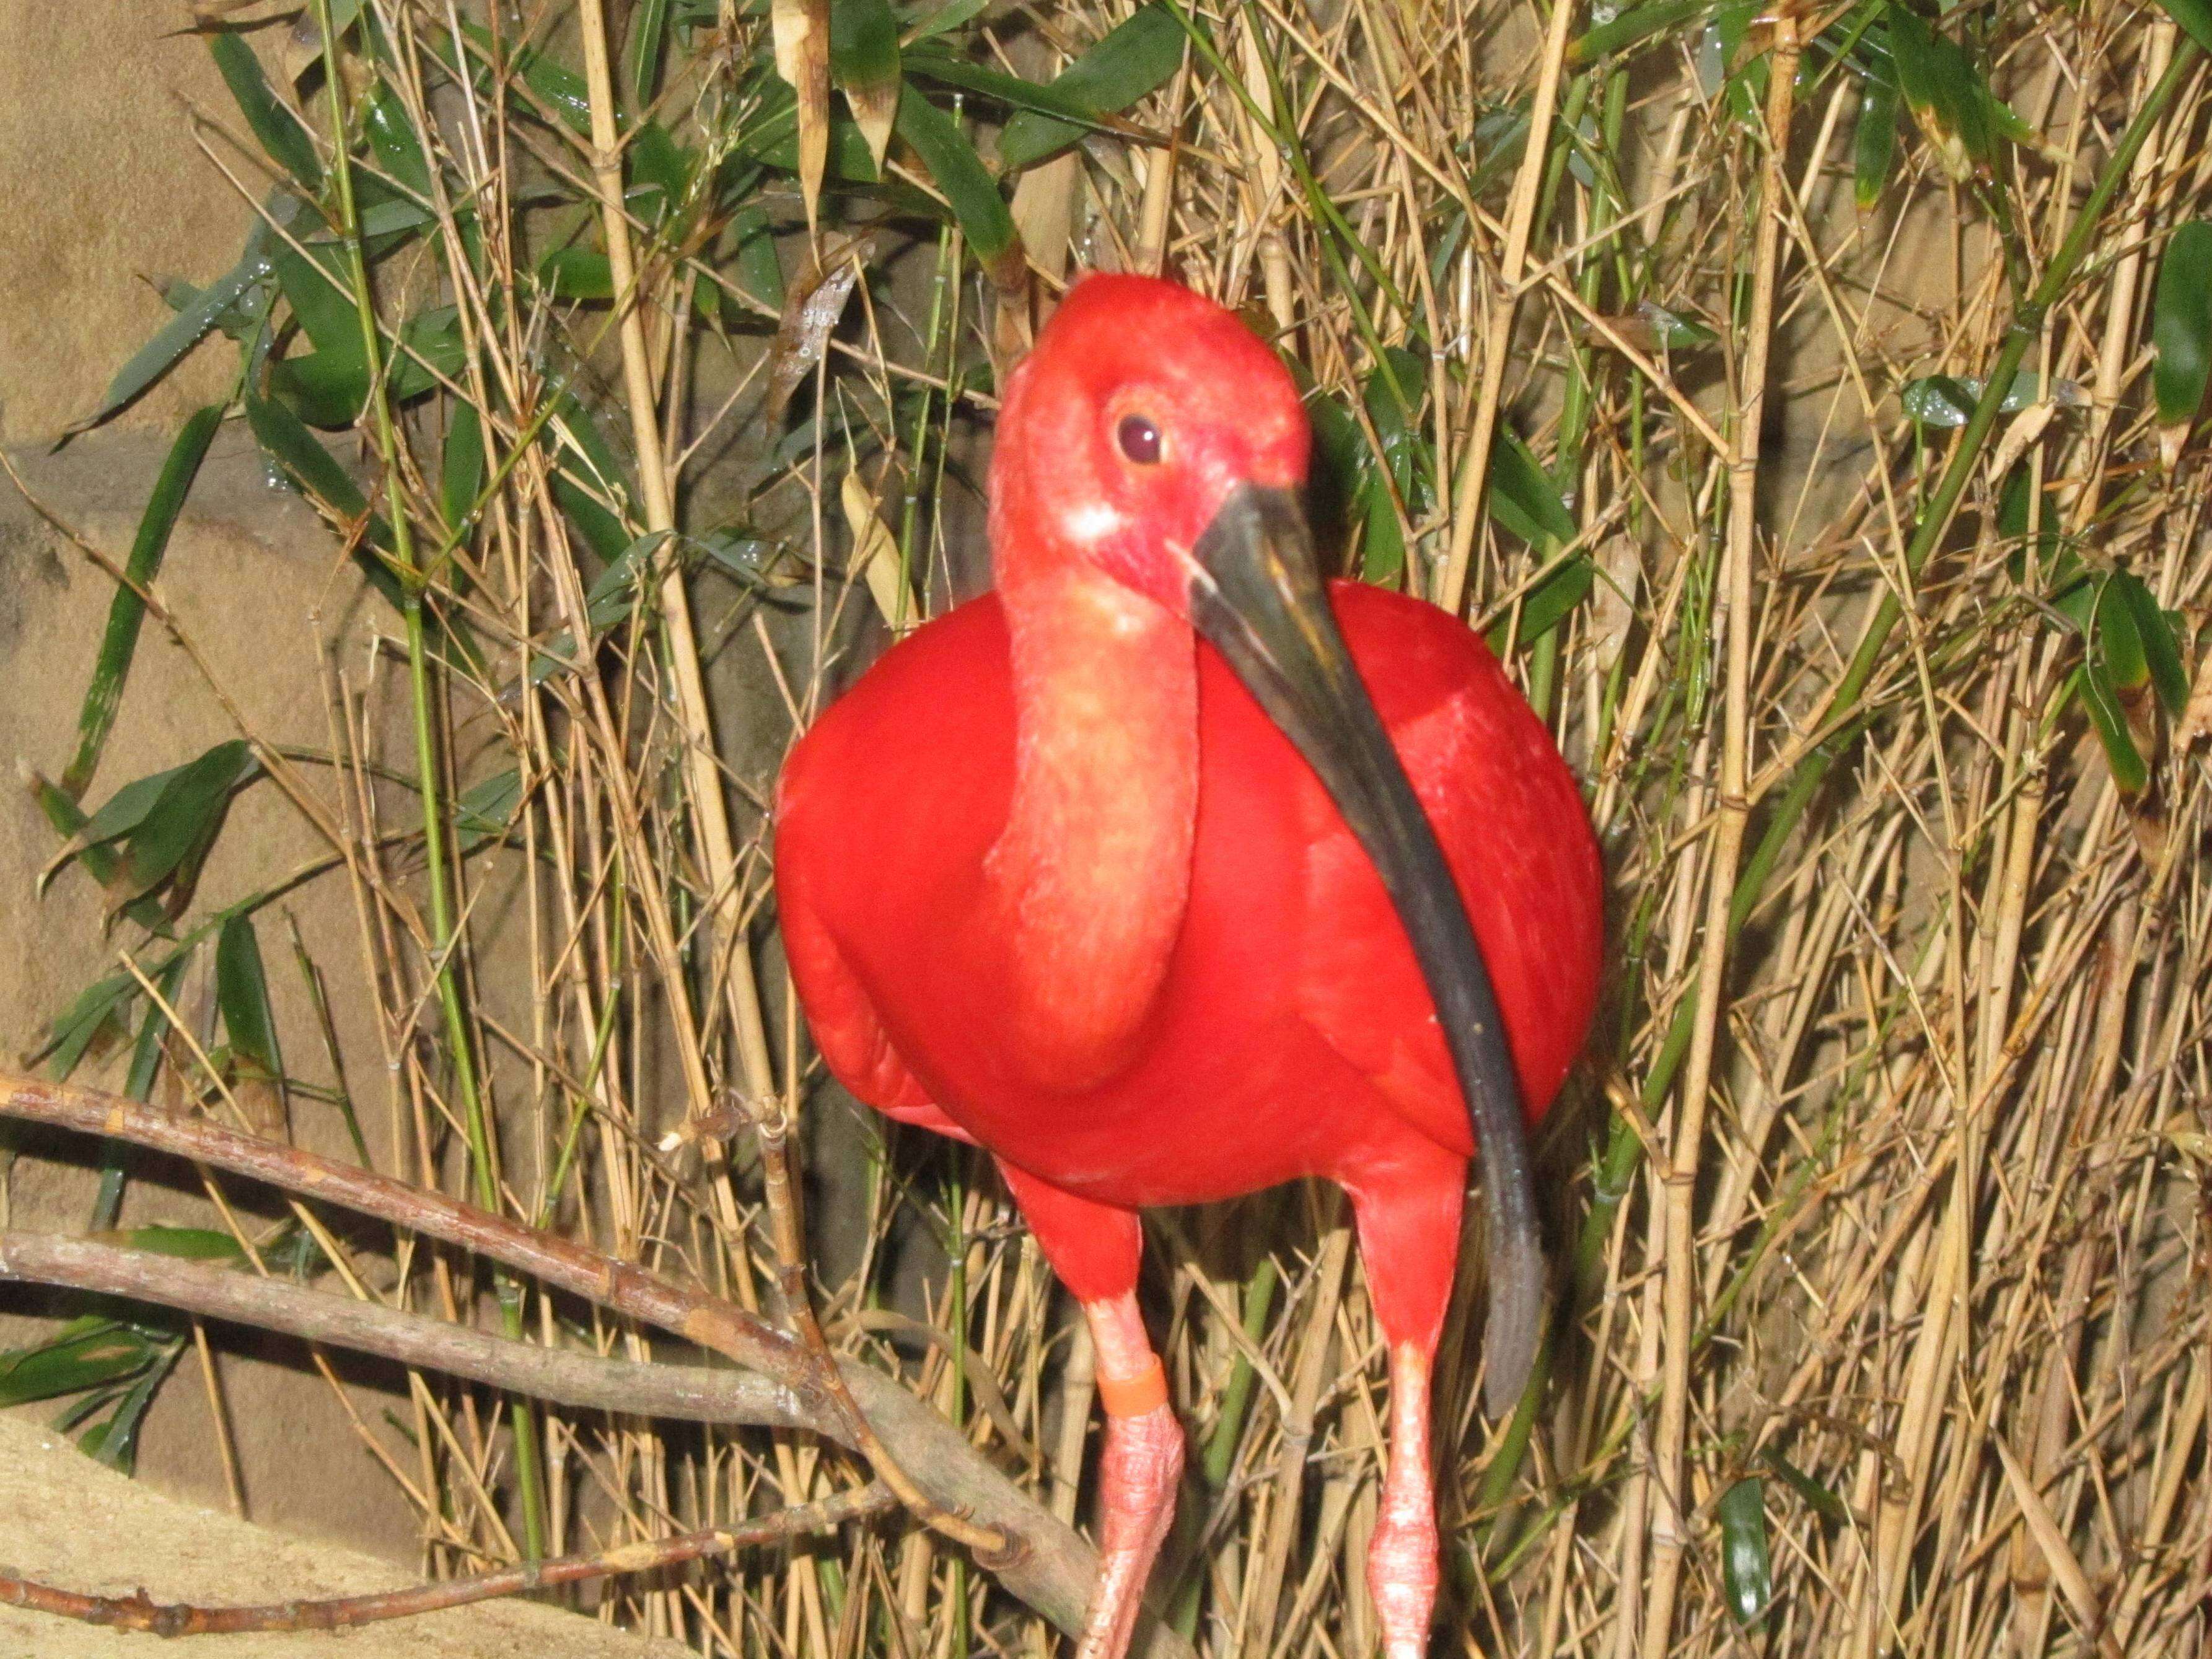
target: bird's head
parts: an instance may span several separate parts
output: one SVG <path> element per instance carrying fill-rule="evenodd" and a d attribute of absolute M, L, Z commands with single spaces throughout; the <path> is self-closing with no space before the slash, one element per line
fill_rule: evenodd
<path fill-rule="evenodd" d="M 1510 1406 L 1534 1358 L 1541 1310 L 1541 1261 L 1519 1085 L 1484 964 L 1443 852 L 1362 682 L 1320 577 L 1298 493 L 1304 482 L 1311 434 L 1295 385 L 1281 364 L 1231 312 L 1176 284 L 1143 277 L 1091 276 L 1073 289 L 1006 388 L 992 474 L 994 574 L 1011 611 L 1061 578 L 1097 573 L 1182 619 L 1209 641 L 1313 769 L 1370 856 L 1402 921 L 1442 1021 L 1484 1162 L 1492 1230 L 1491 1405 L 1494 1413 Z"/>
<path fill-rule="evenodd" d="M 1310 428 L 1295 383 L 1271 350 L 1230 310 L 1170 281 L 1124 275 L 1092 275 L 1077 283 L 1042 331 L 1033 351 L 1010 379 L 992 467 L 995 577 L 1001 588 L 1086 565 L 1182 617 L 1190 614 L 1194 552 L 1228 500 L 1241 489 L 1263 489 L 1289 501 L 1304 484 L 1310 446 Z"/>

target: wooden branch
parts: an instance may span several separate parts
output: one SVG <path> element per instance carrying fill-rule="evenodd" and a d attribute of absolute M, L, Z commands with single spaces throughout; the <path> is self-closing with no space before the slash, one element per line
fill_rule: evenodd
<path fill-rule="evenodd" d="M 329 1201 L 479 1253 L 613 1311 L 680 1334 L 762 1374 L 784 1393 L 742 1396 L 766 1413 L 788 1407 L 794 1419 L 842 1442 L 851 1432 L 812 1361 L 793 1339 L 735 1306 L 579 1244 L 315 1154 L 239 1134 L 206 1121 L 173 1116 L 120 1096 L 0 1074 L 0 1115 L 121 1139 Z M 1096 1553 L 1079 1536 L 991 1467 L 963 1434 L 895 1380 L 849 1358 L 837 1362 L 846 1389 L 900 1468 L 937 1506 L 970 1516 L 1006 1534 L 1012 1547 L 989 1565 L 1000 1584 L 1070 1634 L 1079 1634 L 1097 1563 Z M 504 1352 L 506 1340 L 447 1329 L 459 1340 L 439 1349 L 454 1360 L 501 1365 L 500 1386 L 535 1393 L 558 1378 L 564 1386 L 594 1386 L 580 1370 L 560 1366 L 590 1357 L 532 1349 L 556 1364 L 524 1368 Z M 74 1252 L 103 1248 L 83 1241 L 40 1240 L 28 1251 L 11 1235 L 9 1267 L 23 1278 L 35 1259 L 58 1269 Z M 153 1285 L 184 1285 L 188 1263 L 164 1257 L 128 1270 L 149 1289 L 123 1293 L 163 1298 Z M 1145 1659 L 1193 1659 L 1193 1650 L 1174 1632 L 1157 1625 L 1140 1632 L 1136 1650 Z M 329 1316 L 327 1341 L 354 1346 L 341 1332 L 368 1332 L 402 1340 L 402 1332 L 355 1314 Z M 697 1367 L 670 1386 L 672 1400 L 702 1386 Z M 612 1408 L 684 1417 L 688 1413 L 641 1403 Z M 319 1309 L 290 1309 L 288 1316 L 326 1316 Z M 425 1354 L 418 1363 L 446 1370 L 446 1362 Z"/>
<path fill-rule="evenodd" d="M 589 1248 L 454 1200 L 293 1147 L 235 1133 L 206 1120 L 174 1115 L 118 1096 L 30 1079 L 0 1077 L 0 1114 L 125 1141 L 241 1175 L 301 1195 L 330 1201 L 489 1258 L 633 1319 L 675 1333 L 771 1377 L 800 1397 L 813 1413 L 826 1414 L 830 1401 L 811 1360 L 793 1340 L 740 1308 Z"/>
<path fill-rule="evenodd" d="M 433 1317 L 216 1266 L 82 1238 L 0 1232 L 0 1281 L 27 1281 L 119 1296 L 394 1360 L 582 1410 L 601 1410 L 672 1419 L 811 1430 L 842 1438 L 842 1415 L 811 1411 L 794 1391 L 756 1373 L 669 1364 L 641 1364 L 525 1343 Z"/>
<path fill-rule="evenodd" d="M 829 1528 L 894 1508 L 897 1500 L 879 1481 L 735 1526 L 696 1532 L 394 1590 L 325 1600 L 220 1607 L 155 1602 L 142 1590 L 127 1598 L 91 1595 L 0 1574 L 0 1602 L 104 1626 L 164 1637 L 335 1629 L 380 1622 L 605 1577 L 639 1573 Z"/>

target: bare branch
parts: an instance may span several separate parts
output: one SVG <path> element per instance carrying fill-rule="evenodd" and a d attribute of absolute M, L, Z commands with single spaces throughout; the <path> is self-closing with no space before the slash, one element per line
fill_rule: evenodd
<path fill-rule="evenodd" d="M 325 1600 L 222 1607 L 155 1602 L 142 1590 L 128 1598 L 90 1595 L 0 1574 L 0 1602 L 104 1626 L 163 1637 L 336 1629 L 385 1621 L 601 1577 L 649 1571 L 763 1543 L 821 1531 L 894 1508 L 897 1500 L 880 1482 L 872 1482 L 815 1503 L 791 1508 L 736 1526 L 696 1532 L 396 1590 Z"/>

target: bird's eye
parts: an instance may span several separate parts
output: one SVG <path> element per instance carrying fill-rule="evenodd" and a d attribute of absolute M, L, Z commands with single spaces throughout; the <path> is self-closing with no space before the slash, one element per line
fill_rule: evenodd
<path fill-rule="evenodd" d="M 1130 462 L 1143 465 L 1157 465 L 1162 458 L 1162 439 L 1158 428 L 1151 419 L 1140 415 L 1130 415 L 1121 419 L 1116 428 L 1116 442 L 1121 453 Z"/>

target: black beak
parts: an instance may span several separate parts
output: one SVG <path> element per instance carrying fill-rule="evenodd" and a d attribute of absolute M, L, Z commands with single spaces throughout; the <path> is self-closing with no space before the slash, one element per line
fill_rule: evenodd
<path fill-rule="evenodd" d="M 1443 853 L 1359 678 L 1327 600 L 1304 514 L 1289 492 L 1243 484 L 1230 495 L 1194 550 L 1191 618 L 1316 774 L 1376 868 L 1408 936 L 1435 1005 L 1471 1118 L 1486 1188 L 1491 1272 L 1486 1403 L 1493 1418 L 1510 1410 L 1525 1386 L 1539 1338 L 1543 1269 L 1521 1092 L 1486 969 Z"/>

